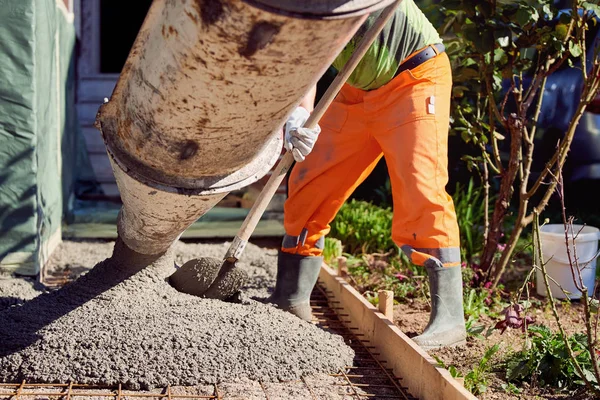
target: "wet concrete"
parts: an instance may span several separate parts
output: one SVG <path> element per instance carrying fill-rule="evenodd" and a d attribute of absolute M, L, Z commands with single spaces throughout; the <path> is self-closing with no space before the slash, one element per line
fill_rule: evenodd
<path fill-rule="evenodd" d="M 295 380 L 307 375 L 336 372 L 343 366 L 352 363 L 353 353 L 340 337 L 324 331 L 289 314 L 255 301 L 252 297 L 266 297 L 274 282 L 276 250 L 267 251 L 250 245 L 241 264 L 250 277 L 241 304 L 233 304 L 181 294 L 164 282 L 174 269 L 174 259 L 180 263 L 194 257 L 222 257 L 228 244 L 206 245 L 191 245 L 177 243 L 174 248 L 155 260 L 150 258 L 134 263 L 131 254 L 121 250 L 119 261 L 113 258 L 101 262 L 80 278 L 59 290 L 43 294 L 20 305 L 11 306 L 0 311 L 0 377 L 3 381 L 74 382 L 90 384 L 122 384 L 131 389 L 147 389 L 169 384 L 186 386 L 237 381 L 241 379 L 268 382 Z M 57 254 L 53 268 L 84 271 L 99 249 L 110 252 L 111 244 L 79 244 L 66 249 L 68 254 Z M 95 250 L 86 252 L 86 245 Z"/>
<path fill-rule="evenodd" d="M 0 311 L 14 305 L 19 305 L 39 295 L 44 288 L 40 285 L 36 283 L 34 279 L 23 277 L 19 279 L 14 279 L 9 273 L 0 273 Z"/>
<path fill-rule="evenodd" d="M 203 257 L 204 258 L 190 260 L 184 264 L 173 274 L 169 278 L 169 283 L 176 289 L 181 292 L 196 296 L 227 301 L 237 294 L 247 280 L 248 276 L 244 269 L 238 266 L 236 261 L 225 260 L 217 258 Z"/>
<path fill-rule="evenodd" d="M 174 274 L 169 277 L 169 283 L 176 289 L 181 292 L 196 296 L 202 297 L 213 283 L 218 274 L 223 263 L 222 259 L 206 257 L 189 260 L 180 267 Z"/>

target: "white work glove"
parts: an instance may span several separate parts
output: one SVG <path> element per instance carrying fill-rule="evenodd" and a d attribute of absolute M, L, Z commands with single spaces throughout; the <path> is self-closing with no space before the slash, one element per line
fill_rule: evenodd
<path fill-rule="evenodd" d="M 284 145 L 287 150 L 291 152 L 296 162 L 300 162 L 304 161 L 307 155 L 312 151 L 321 129 L 318 125 L 312 129 L 302 127 L 311 114 L 304 108 L 300 106 L 295 109 L 286 122 L 284 126 Z"/>

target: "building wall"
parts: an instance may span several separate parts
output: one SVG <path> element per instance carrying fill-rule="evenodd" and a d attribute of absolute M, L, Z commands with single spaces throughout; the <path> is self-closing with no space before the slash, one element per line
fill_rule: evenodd
<path fill-rule="evenodd" d="M 70 191 L 73 179 L 76 117 L 73 112 L 73 54 L 75 35 L 72 16 L 66 8 L 63 0 L 0 0 L 0 77 L 0 141 L 0 254 L 0 269 L 34 276 L 60 240 L 64 200 Z"/>

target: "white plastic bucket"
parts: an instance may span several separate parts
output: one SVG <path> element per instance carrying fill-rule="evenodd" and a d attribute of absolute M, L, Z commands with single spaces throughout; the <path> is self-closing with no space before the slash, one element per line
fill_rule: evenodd
<path fill-rule="evenodd" d="M 543 260 L 546 264 L 546 269 L 550 278 L 550 288 L 553 297 L 561 299 L 579 299 L 582 294 L 577 288 L 574 281 L 567 253 L 567 248 L 565 234 L 565 228 L 563 224 L 548 224 L 540 227 L 540 232 Z M 573 233 L 569 232 L 569 249 L 574 265 L 576 253 L 579 271 L 575 270 L 575 276 L 578 280 L 580 274 L 584 284 L 588 289 L 590 295 L 594 289 L 596 273 L 596 259 L 598 255 L 598 242 L 600 238 L 600 229 L 591 226 L 573 225 Z M 537 293 L 542 296 L 548 296 L 541 271 L 538 269 L 536 273 L 536 285 Z M 557 283 L 570 295 L 566 296 L 556 283 Z M 573 236 L 575 236 L 575 244 L 573 247 Z"/>

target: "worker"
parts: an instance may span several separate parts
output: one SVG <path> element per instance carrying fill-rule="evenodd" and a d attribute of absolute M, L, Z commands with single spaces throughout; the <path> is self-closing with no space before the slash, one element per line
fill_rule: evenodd
<path fill-rule="evenodd" d="M 269 301 L 305 320 L 311 320 L 309 297 L 316 282 L 323 259 L 324 236 L 330 231 L 330 224 L 343 204 L 362 181 L 370 174 L 381 158 L 385 157 L 391 181 L 393 200 L 393 216 L 392 239 L 413 263 L 426 267 L 430 284 L 431 310 L 429 323 L 422 334 L 413 339 L 423 348 L 430 349 L 463 344 L 466 338 L 462 298 L 462 281 L 457 220 L 452 200 L 444 189 L 448 181 L 447 150 L 452 73 L 440 36 L 413 0 L 404 0 L 369 49 L 315 129 L 302 128 L 314 106 L 316 87 L 312 88 L 284 125 L 286 148 L 292 152 L 297 163 L 288 180 L 288 196 L 284 208 L 284 222 L 285 234 L 279 255 L 276 287 Z M 379 15 L 380 11 L 369 16 L 333 63 L 337 71 L 343 67 L 364 35 Z"/>

